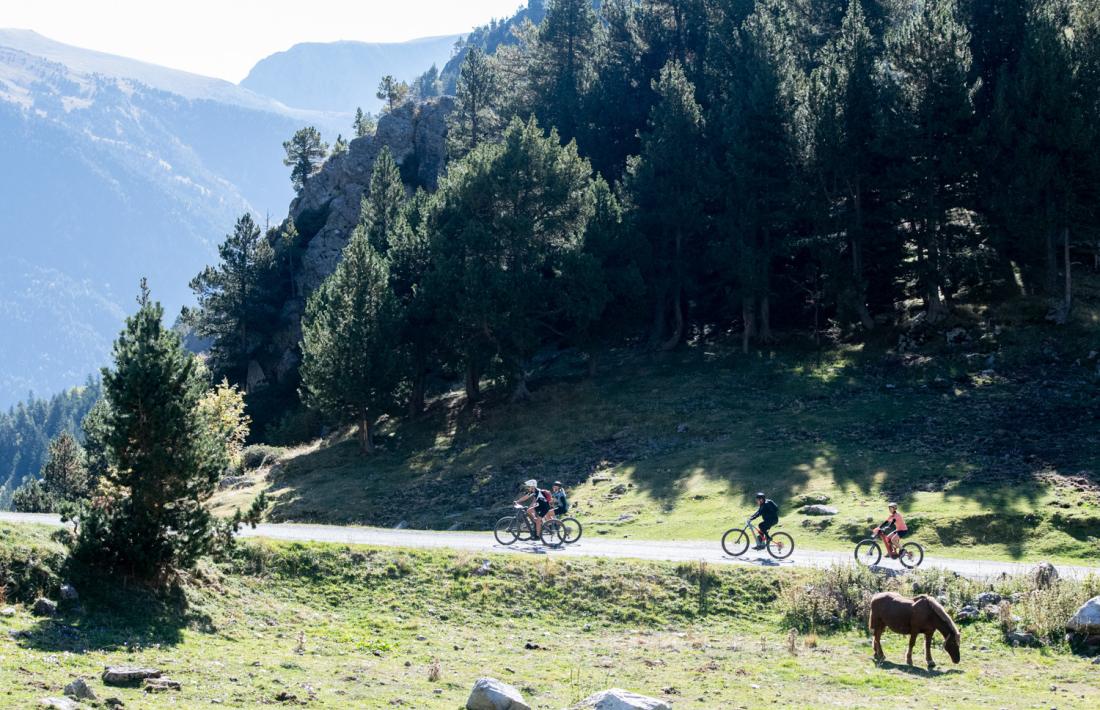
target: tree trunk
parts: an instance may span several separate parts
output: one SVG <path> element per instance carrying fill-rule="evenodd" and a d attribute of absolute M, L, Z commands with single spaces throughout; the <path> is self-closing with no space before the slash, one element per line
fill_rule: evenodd
<path fill-rule="evenodd" d="M 425 374 L 423 370 L 418 370 L 414 375 L 408 403 L 408 416 L 411 418 L 416 418 L 423 412 L 425 401 Z"/>
<path fill-rule="evenodd" d="M 765 295 L 761 298 L 760 309 L 761 313 L 760 324 L 760 337 L 763 342 L 768 343 L 774 342 L 770 326 L 770 296 Z"/>
<path fill-rule="evenodd" d="M 673 295 L 673 317 L 674 321 L 673 330 L 670 337 L 661 344 L 661 350 L 666 351 L 674 349 L 680 342 L 683 336 L 684 326 L 684 321 L 682 307 L 681 293 L 682 289 L 677 285 Z"/>
<path fill-rule="evenodd" d="M 587 366 L 589 378 L 593 378 L 596 376 L 598 369 L 598 358 L 595 350 L 588 353 L 588 359 Z"/>
<path fill-rule="evenodd" d="M 465 378 L 465 389 L 467 404 L 471 404 L 477 402 L 480 398 L 480 372 L 472 359 L 467 362 Z"/>
<path fill-rule="evenodd" d="M 660 287 L 655 295 L 654 309 L 649 338 L 650 347 L 655 350 L 661 342 L 664 336 L 665 324 L 665 287 Z"/>
<path fill-rule="evenodd" d="M 1064 293 L 1062 306 L 1060 310 L 1059 324 L 1064 324 L 1068 322 L 1073 303 L 1072 294 L 1072 266 L 1070 246 L 1070 231 L 1069 227 L 1063 227 L 1063 234 L 1064 286 Z"/>
<path fill-rule="evenodd" d="M 519 368 L 516 374 L 516 384 L 511 397 L 512 403 L 522 402 L 530 400 L 531 394 L 527 386 L 526 375 L 523 368 Z"/>
<path fill-rule="evenodd" d="M 742 350 L 745 355 L 749 352 L 749 343 L 751 339 L 756 334 L 755 311 L 755 299 L 751 296 L 745 296 L 742 301 L 743 321 Z"/>
<path fill-rule="evenodd" d="M 374 453 L 373 430 L 373 425 L 366 412 L 361 415 L 360 423 L 359 436 L 360 448 L 363 453 L 370 454 Z"/>
<path fill-rule="evenodd" d="M 870 332 L 874 327 L 874 321 L 866 304 L 866 296 L 867 288 L 863 274 L 862 241 L 861 236 L 854 236 L 851 241 L 853 277 L 854 283 L 854 305 L 863 327 Z"/>
<path fill-rule="evenodd" d="M 1058 257 L 1053 231 L 1048 231 L 1046 235 L 1046 254 L 1047 278 L 1046 289 L 1048 296 L 1052 302 L 1055 301 L 1055 295 L 1058 291 Z"/>

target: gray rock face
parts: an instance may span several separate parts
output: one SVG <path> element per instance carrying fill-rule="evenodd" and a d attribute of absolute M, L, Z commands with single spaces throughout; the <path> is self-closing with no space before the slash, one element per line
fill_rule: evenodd
<path fill-rule="evenodd" d="M 429 189 L 435 189 L 446 159 L 446 119 L 455 105 L 451 97 L 442 97 L 418 104 L 409 103 L 394 109 L 379 120 L 376 135 L 353 139 L 345 154 L 331 158 L 319 172 L 311 178 L 301 193 L 291 204 L 290 216 L 299 226 L 299 232 L 308 242 L 297 281 L 304 295 L 314 291 L 333 270 L 359 219 L 362 198 L 366 195 L 374 163 L 384 147 L 388 147 L 401 169 L 403 179 L 411 186 L 421 185 Z"/>
<path fill-rule="evenodd" d="M 613 688 L 590 696 L 575 707 L 580 710 L 671 710 L 671 706 L 662 700 L 637 694 L 629 691 Z"/>
<path fill-rule="evenodd" d="M 1001 595 L 994 592 L 985 592 L 978 594 L 975 600 L 978 607 L 983 607 L 1000 603 L 1002 599 Z"/>
<path fill-rule="evenodd" d="M 1076 612 L 1067 623 L 1067 630 L 1076 633 L 1080 633 L 1092 635 L 1100 634 L 1100 595 L 1085 602 Z"/>
<path fill-rule="evenodd" d="M 161 676 L 162 672 L 156 669 L 132 666 L 107 666 L 102 676 L 102 681 L 108 685 L 120 686 L 135 685 L 149 678 L 156 678 Z"/>
<path fill-rule="evenodd" d="M 57 603 L 51 600 L 44 598 L 38 598 L 35 602 L 32 608 L 32 613 L 37 616 L 53 616 L 57 614 Z"/>
<path fill-rule="evenodd" d="M 964 605 L 955 616 L 955 621 L 972 621 L 979 618 L 981 614 L 975 606 L 971 605 Z"/>
<path fill-rule="evenodd" d="M 467 710 L 532 710 L 517 689 L 512 686 L 492 678 L 484 677 L 476 682 L 466 703 Z"/>
<path fill-rule="evenodd" d="M 1031 573 L 1032 579 L 1036 585 L 1042 588 L 1048 587 L 1058 581 L 1059 575 L 1055 567 L 1051 563 L 1043 561 Z"/>
<path fill-rule="evenodd" d="M 825 494 L 804 494 L 795 499 L 793 502 L 795 506 L 802 506 L 818 504 L 826 504 L 830 502 L 830 497 Z"/>
<path fill-rule="evenodd" d="M 1043 645 L 1041 641 L 1034 635 L 1028 632 L 1013 631 L 1006 634 L 1006 640 L 1009 644 L 1017 646 L 1024 646 L 1026 647 Z"/>
<path fill-rule="evenodd" d="M 96 700 L 97 697 L 91 688 L 83 678 L 78 678 L 65 686 L 64 691 L 66 696 L 79 700 Z"/>
<path fill-rule="evenodd" d="M 65 601 L 75 601 L 79 599 L 79 595 L 76 589 L 70 584 L 63 584 L 60 588 L 60 598 Z"/>
<path fill-rule="evenodd" d="M 181 682 L 164 677 L 146 678 L 144 686 L 146 692 L 164 692 L 170 690 L 179 691 L 182 687 Z"/>
<path fill-rule="evenodd" d="M 39 700 L 38 706 L 55 710 L 78 710 L 83 706 L 66 697 L 47 697 Z"/>
<path fill-rule="evenodd" d="M 835 507 L 825 505 L 816 504 L 812 505 L 806 505 L 799 509 L 799 512 L 805 515 L 826 516 L 836 515 L 838 511 Z"/>

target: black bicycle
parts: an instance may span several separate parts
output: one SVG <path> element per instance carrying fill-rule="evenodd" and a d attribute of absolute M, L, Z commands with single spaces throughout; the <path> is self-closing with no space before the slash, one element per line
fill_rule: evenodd
<path fill-rule="evenodd" d="M 792 537 L 784 532 L 769 533 L 763 531 L 753 525 L 751 521 L 747 521 L 745 528 L 734 528 L 727 531 L 723 536 L 721 542 L 722 547 L 726 554 L 733 556 L 740 556 L 748 550 L 751 542 L 759 536 L 763 536 L 766 542 L 766 549 L 773 558 L 784 559 L 790 556 L 794 549 L 794 542 Z"/>
<path fill-rule="evenodd" d="M 574 517 L 569 516 L 554 520 L 559 520 L 563 527 L 564 537 L 565 544 L 571 544 L 575 543 L 581 538 L 583 531 L 583 527 L 579 521 Z"/>
<path fill-rule="evenodd" d="M 544 520 L 541 527 L 541 535 L 536 535 L 534 524 L 527 514 L 527 509 L 518 503 L 513 505 L 513 514 L 499 519 L 494 526 L 494 536 L 498 543 L 507 546 L 519 541 L 531 541 L 539 539 L 546 545 L 552 547 L 559 547 L 566 543 L 576 541 L 567 538 L 567 528 L 562 522 L 556 519 Z M 577 537 L 580 537 L 580 528 L 577 522 Z"/>

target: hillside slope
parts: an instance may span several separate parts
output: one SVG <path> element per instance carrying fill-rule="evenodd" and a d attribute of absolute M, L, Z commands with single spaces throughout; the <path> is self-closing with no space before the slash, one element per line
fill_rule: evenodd
<path fill-rule="evenodd" d="M 1095 277 L 1081 287 L 1084 298 L 1075 327 L 1060 329 L 1037 322 L 1010 327 L 997 313 L 959 323 L 970 342 L 950 347 L 941 332 L 917 353 L 898 353 L 880 344 L 820 351 L 793 343 L 744 357 L 723 342 L 701 343 L 661 357 L 626 349 L 610 353 L 595 378 L 586 378 L 584 361 L 568 352 L 551 361 L 537 374 L 532 402 L 511 405 L 503 394 L 471 410 L 457 391 L 441 394 L 421 421 L 384 423 L 380 455 L 364 459 L 353 442 L 339 437 L 279 453 L 248 480 L 222 494 L 223 509 L 247 502 L 256 491 L 266 488 L 275 500 L 271 519 L 447 529 L 488 529 L 526 478 L 565 481 L 592 536 L 713 540 L 748 516 L 753 492 L 761 488 L 780 503 L 786 528 L 807 548 L 844 549 L 886 516 L 885 501 L 898 499 L 918 538 L 937 554 L 1016 560 L 1040 555 L 1069 559 L 1096 556 L 1100 526 L 1100 359 L 1096 352 L 1100 283 Z M 839 510 L 835 517 L 812 517 L 796 513 L 803 497 L 823 495 Z"/>

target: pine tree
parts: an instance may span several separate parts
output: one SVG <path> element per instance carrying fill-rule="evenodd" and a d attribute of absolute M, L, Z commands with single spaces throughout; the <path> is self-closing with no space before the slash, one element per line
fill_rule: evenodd
<path fill-rule="evenodd" d="M 649 130 L 642 140 L 642 153 L 628 165 L 627 186 L 632 201 L 633 219 L 638 228 L 649 240 L 650 264 L 647 276 L 653 313 L 650 334 L 651 345 L 669 349 L 679 344 L 684 334 L 685 290 L 689 276 L 690 260 L 705 229 L 705 188 L 712 171 L 704 140 L 704 124 L 701 109 L 694 96 L 694 87 L 687 79 L 680 64 L 674 60 L 667 64 L 654 88 L 659 98 L 651 114 Z M 671 331 L 667 324 L 672 318 Z"/>
<path fill-rule="evenodd" d="M 336 156 L 341 155 L 347 152 L 348 148 L 347 142 L 343 139 L 342 134 L 338 134 L 336 141 L 334 143 L 332 151 L 332 156 Z"/>
<path fill-rule="evenodd" d="M 411 92 L 414 97 L 421 100 L 439 96 L 442 92 L 442 83 L 440 77 L 440 73 L 436 65 L 432 63 L 432 66 L 415 80 L 411 88 Z"/>
<path fill-rule="evenodd" d="M 399 332 L 398 307 L 389 283 L 388 262 L 372 247 L 364 229 L 356 228 L 336 269 L 309 298 L 302 326 L 302 388 L 305 402 L 339 423 L 358 423 L 361 450 L 366 454 L 374 451 L 373 431 L 374 419 L 394 405 L 402 372 L 400 352 L 395 346 Z"/>
<path fill-rule="evenodd" d="M 452 158 L 459 158 L 473 150 L 485 140 L 494 140 L 500 128 L 500 121 L 497 111 L 500 87 L 496 71 L 491 60 L 480 48 L 475 46 L 468 50 L 461 66 L 457 85 L 454 110 L 448 118 L 448 151 Z"/>
<path fill-rule="evenodd" d="M 399 81 L 391 75 L 386 75 L 380 81 L 378 89 L 376 93 L 377 98 L 386 102 L 388 110 L 392 111 L 397 106 L 405 102 L 409 93 L 409 87 L 405 82 Z"/>
<path fill-rule="evenodd" d="M 126 326 L 115 343 L 113 369 L 103 371 L 104 396 L 107 403 L 102 422 L 102 441 L 109 464 L 103 472 L 110 492 L 104 502 L 86 509 L 81 516 L 74 557 L 100 574 L 121 573 L 149 580 L 162 580 L 170 571 L 189 568 L 213 546 L 214 520 L 205 505 L 227 463 L 224 443 L 213 437 L 197 408 L 206 386 L 195 357 L 185 351 L 177 334 L 163 326 L 163 308 L 150 300 L 143 283 L 138 312 L 127 319 Z"/>
<path fill-rule="evenodd" d="M 369 114 L 364 114 L 361 108 L 357 107 L 355 117 L 352 125 L 355 137 L 361 137 L 373 135 L 375 131 L 376 127 L 374 120 Z"/>
<path fill-rule="evenodd" d="M 546 15 L 539 27 L 536 48 L 532 56 L 530 72 L 537 103 L 534 111 L 543 125 L 556 128 L 563 140 L 568 141 L 577 135 L 577 121 L 581 111 L 581 101 L 593 78 L 594 61 L 598 42 L 599 24 L 590 0 L 551 0 L 546 6 Z"/>
<path fill-rule="evenodd" d="M 582 251 L 584 231 L 594 209 L 590 165 L 579 156 L 573 143 L 563 147 L 555 131 L 545 136 L 534 119 L 525 124 L 517 119 L 508 126 L 501 144 L 484 144 L 451 168 L 440 187 L 439 209 L 432 219 L 433 288 L 437 301 L 447 308 L 439 314 L 467 367 L 467 395 L 474 400 L 478 394 L 477 383 L 483 368 L 491 356 L 499 357 L 518 400 L 527 396 L 525 366 L 549 331 L 557 305 L 548 312 L 547 304 L 562 304 L 571 297 L 561 290 L 565 282 L 555 276 L 568 266 L 570 256 Z"/>
<path fill-rule="evenodd" d="M 406 196 L 399 169 L 388 146 L 384 146 L 375 161 L 372 170 L 368 192 L 362 201 L 360 223 L 373 249 L 384 256 L 389 248 L 390 235 L 395 228 L 402 211 Z"/>
<path fill-rule="evenodd" d="M 969 34 L 958 18 L 956 0 L 928 0 L 915 6 L 885 38 L 892 120 L 890 127 L 891 164 L 898 167 L 893 177 L 901 221 L 908 225 L 915 257 L 915 278 L 930 322 L 937 322 L 947 314 L 948 302 L 957 286 L 953 267 L 957 257 L 965 250 L 966 231 L 950 219 L 955 210 L 971 205 L 973 112 Z"/>
<path fill-rule="evenodd" d="M 840 31 L 823 49 L 821 66 L 813 72 L 810 102 L 813 124 L 813 168 L 817 175 L 825 214 L 826 234 L 843 232 L 850 263 L 847 268 L 838 265 L 836 279 L 840 285 L 842 310 L 852 313 L 867 330 L 873 329 L 874 323 L 867 305 L 867 283 L 864 260 L 869 234 L 866 215 L 879 161 L 876 151 L 882 121 L 878 114 L 880 93 L 876 82 L 874 41 L 864 16 L 861 0 L 850 0 Z"/>
<path fill-rule="evenodd" d="M 292 168 L 291 179 L 295 189 L 300 192 L 305 186 L 310 178 L 320 167 L 327 155 L 328 145 L 321 140 L 321 136 L 318 130 L 311 126 L 297 131 L 291 139 L 282 144 L 285 151 L 284 165 Z"/>
<path fill-rule="evenodd" d="M 245 383 L 249 362 L 263 345 L 263 335 L 272 330 L 276 311 L 275 296 L 276 263 L 274 249 L 248 213 L 237 220 L 234 230 L 219 247 L 220 263 L 216 266 L 208 266 L 190 282 L 190 287 L 198 300 L 198 309 L 190 312 L 189 320 L 199 335 L 212 339 L 211 352 L 213 365 L 217 376 L 227 376 L 235 383 Z"/>

